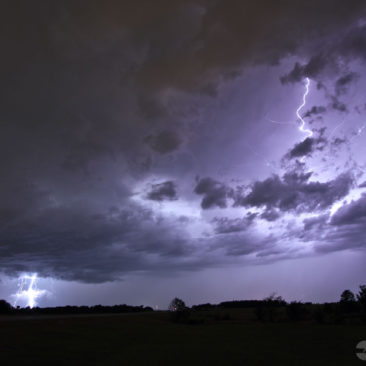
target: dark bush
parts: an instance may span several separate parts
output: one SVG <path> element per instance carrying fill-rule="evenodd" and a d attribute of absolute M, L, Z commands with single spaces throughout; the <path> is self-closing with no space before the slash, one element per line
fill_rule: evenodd
<path fill-rule="evenodd" d="M 306 307 L 303 303 L 294 301 L 287 305 L 286 310 L 287 315 L 289 320 L 292 321 L 299 321 L 307 319 L 308 311 Z"/>
<path fill-rule="evenodd" d="M 313 317 L 316 322 L 322 324 L 325 322 L 325 315 L 326 315 L 322 306 L 316 306 L 316 307 L 313 312 Z"/>
<path fill-rule="evenodd" d="M 8 302 L 4 300 L 0 300 L 0 314 L 8 314 L 12 313 L 13 309 L 13 308 Z"/>

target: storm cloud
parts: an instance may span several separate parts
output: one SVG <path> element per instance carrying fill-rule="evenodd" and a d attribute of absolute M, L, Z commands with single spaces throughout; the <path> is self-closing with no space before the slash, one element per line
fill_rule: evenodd
<path fill-rule="evenodd" d="M 359 200 L 355 201 L 341 207 L 333 216 L 331 222 L 334 225 L 343 225 L 355 223 L 357 224 L 360 221 L 365 221 L 366 215 L 366 195 L 364 194 Z"/>
<path fill-rule="evenodd" d="M 235 204 L 248 207 L 263 207 L 267 210 L 278 209 L 283 212 L 293 211 L 298 212 L 311 212 L 328 208 L 336 201 L 347 195 L 353 183 L 353 179 L 351 175 L 347 174 L 340 175 L 333 180 L 323 183 L 309 180 L 312 174 L 310 173 L 300 173 L 293 172 L 284 174 L 282 177 L 275 175 L 262 181 L 257 181 L 252 184 L 250 193 L 245 196 L 238 198 Z"/>
<path fill-rule="evenodd" d="M 224 184 L 209 177 L 207 177 L 198 180 L 197 184 L 194 190 L 195 193 L 199 195 L 203 195 L 201 203 L 201 207 L 204 209 L 208 209 L 216 206 L 224 209 L 227 205 L 227 199 L 230 193 L 230 189 Z"/>
<path fill-rule="evenodd" d="M 254 214 L 248 213 L 247 216 L 246 216 L 242 218 L 230 219 L 226 217 L 216 217 L 212 220 L 215 226 L 215 232 L 218 234 L 225 234 L 234 232 L 238 232 L 245 231 L 253 222 L 256 217 L 256 214 Z"/>
<path fill-rule="evenodd" d="M 40 276 L 92 283 L 121 280 L 128 273 L 168 274 L 231 265 L 237 257 L 248 257 L 260 261 L 266 258 L 294 258 L 300 251 L 286 242 L 314 243 L 314 253 L 363 247 L 364 214 L 365 198 L 349 201 L 357 182 L 364 181 L 365 148 L 363 143 L 365 62 L 366 58 L 365 0 L 284 1 L 198 0 L 187 1 L 165 0 L 132 2 L 68 0 L 54 3 L 37 0 L 16 2 L 5 1 L 0 14 L 2 54 L 0 65 L 2 96 L 0 100 L 0 160 L 2 168 L 0 186 L 0 262 L 2 271 L 14 278 L 21 272 L 37 272 Z M 302 115 L 312 120 L 307 125 L 315 134 L 307 138 L 298 129 L 295 112 L 302 100 L 305 76 L 311 79 L 311 89 Z M 329 216 L 334 203 L 349 200 Z M 277 125 L 267 123 L 267 116 L 279 116 Z"/>
<path fill-rule="evenodd" d="M 166 182 L 155 184 L 152 185 L 151 190 L 147 195 L 148 199 L 157 201 L 161 201 L 165 199 L 172 200 L 177 199 L 177 197 L 176 186 L 174 182 L 170 181 L 166 181 Z"/>
<path fill-rule="evenodd" d="M 162 131 L 156 135 L 148 136 L 145 139 L 146 143 L 151 147 L 151 149 L 157 152 L 162 154 L 171 152 L 177 149 L 178 149 L 181 144 L 181 140 L 179 136 L 174 132 L 170 131 Z"/>

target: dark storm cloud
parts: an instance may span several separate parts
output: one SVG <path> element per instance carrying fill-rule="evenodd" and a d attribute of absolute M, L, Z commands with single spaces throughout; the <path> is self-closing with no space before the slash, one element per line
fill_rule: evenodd
<path fill-rule="evenodd" d="M 210 239 L 209 245 L 212 250 L 219 250 L 222 257 L 223 253 L 230 258 L 230 257 L 234 257 L 252 255 L 256 255 L 258 256 L 265 251 L 272 249 L 276 245 L 273 240 L 263 239 L 259 239 L 254 236 L 249 232 L 245 230 L 242 230 L 225 233 L 221 233 Z"/>
<path fill-rule="evenodd" d="M 314 137 L 308 137 L 299 143 L 295 144 L 295 146 L 284 156 L 283 161 L 286 159 L 290 160 L 296 158 L 308 156 L 311 156 L 313 152 L 318 151 L 323 151 L 326 146 L 328 142 L 324 136 L 326 128 L 323 128 L 319 130 L 314 130 L 318 136 Z"/>
<path fill-rule="evenodd" d="M 138 1 L 73 1 L 51 2 L 36 0 L 16 2 L 4 1 L 0 15 L 2 54 L 0 61 L 2 96 L 0 100 L 0 161 L 2 168 L 0 187 L 0 261 L 2 270 L 12 274 L 30 270 L 60 278 L 96 282 L 116 279 L 131 271 L 191 269 L 202 268 L 218 261 L 208 259 L 206 251 L 199 257 L 181 223 L 156 217 L 150 211 L 131 205 L 132 187 L 141 176 L 148 179 L 152 168 L 162 175 L 173 166 L 165 163 L 184 148 L 190 133 L 181 133 L 195 124 L 194 107 L 184 105 L 187 95 L 194 97 L 199 105 L 201 93 L 214 98 L 222 81 L 235 78 L 248 67 L 277 64 L 286 57 L 295 56 L 305 60 L 289 71 L 284 83 L 322 74 L 334 60 L 347 61 L 355 57 L 366 59 L 366 28 L 358 25 L 358 20 L 364 18 L 366 6 L 364 0 L 284 1 L 261 0 L 257 2 L 234 0 L 180 2 L 174 0 Z M 278 211 L 316 209 L 326 207 L 349 190 L 350 179 L 345 176 L 326 183 L 307 182 L 309 177 L 289 175 L 275 176 L 253 184 L 251 193 L 240 200 L 241 205 L 267 208 L 263 218 L 274 221 Z M 197 182 L 195 192 L 203 197 L 202 208 L 225 207 L 232 192 L 226 185 L 211 178 L 203 178 Z M 230 255 L 252 253 L 259 250 L 250 239 L 232 235 L 228 242 Z M 168 185 L 152 188 L 151 199 L 173 198 L 173 189 Z M 179 162 L 174 164 L 175 173 L 179 177 Z M 241 227 L 224 223 L 227 229 Z M 325 52 L 318 55 L 320 45 Z"/>
<path fill-rule="evenodd" d="M 308 137 L 303 141 L 297 144 L 289 151 L 288 155 L 290 159 L 292 158 L 306 156 L 312 153 L 314 149 L 314 145 L 315 141 L 313 138 Z"/>
<path fill-rule="evenodd" d="M 341 95 L 346 94 L 347 91 L 350 84 L 355 81 L 358 80 L 359 76 L 357 73 L 353 72 L 351 72 L 341 77 L 336 81 L 335 85 L 335 89 L 336 95 Z"/>
<path fill-rule="evenodd" d="M 157 97 L 154 95 L 150 93 L 143 93 L 141 92 L 138 96 L 138 102 L 139 110 L 145 119 L 150 120 L 156 121 L 156 120 L 164 118 L 167 113 L 166 109 L 164 107 Z"/>
<path fill-rule="evenodd" d="M 313 106 L 312 108 L 305 113 L 303 117 L 306 118 L 306 117 L 310 117 L 314 115 L 324 114 L 326 112 L 326 108 L 323 106 Z"/>
<path fill-rule="evenodd" d="M 151 211 L 135 206 L 127 207 L 121 210 L 115 207 L 105 212 L 93 214 L 86 212 L 78 206 L 72 207 L 60 207 L 50 208 L 38 214 L 3 228 L 0 260 L 2 270 L 8 273 L 35 270 L 41 275 L 88 282 L 100 282 L 116 279 L 127 272 L 145 269 L 153 271 L 161 270 L 160 265 L 170 266 L 173 262 L 177 267 L 181 258 L 189 258 L 193 251 L 193 247 L 187 241 L 184 233 L 180 228 L 181 224 L 159 219 Z"/>
<path fill-rule="evenodd" d="M 179 148 L 182 142 L 179 136 L 176 132 L 165 130 L 155 135 L 147 136 L 144 141 L 149 145 L 151 149 L 157 152 L 162 154 L 169 153 Z"/>
<path fill-rule="evenodd" d="M 217 207 L 223 208 L 227 207 L 227 199 L 231 191 L 226 185 L 209 177 L 207 177 L 198 180 L 197 184 L 194 190 L 195 193 L 199 195 L 203 195 L 203 198 L 201 202 L 201 207 L 204 209 L 208 209 L 216 206 Z"/>
<path fill-rule="evenodd" d="M 335 110 L 339 111 L 340 112 L 347 112 L 348 109 L 347 108 L 346 104 L 339 100 L 336 96 L 332 96 L 331 99 L 331 107 Z"/>
<path fill-rule="evenodd" d="M 15 176 L 10 177 L 6 175 L 2 181 L 3 188 L 0 192 L 1 205 L 0 212 L 0 228 L 5 227 L 25 215 L 38 211 L 44 205 L 50 204 L 51 199 L 48 191 L 39 187 L 34 183 L 21 180 L 17 181 Z"/>
<path fill-rule="evenodd" d="M 305 242 L 314 242 L 314 246 L 315 252 L 320 252 L 325 253 L 353 249 L 359 249 L 366 248 L 365 232 L 366 228 L 366 198 L 364 194 L 362 197 L 355 201 L 343 205 L 331 216 L 325 214 L 309 218 L 304 220 L 303 230 L 290 233 L 289 237 L 293 239 L 300 239 Z"/>
<path fill-rule="evenodd" d="M 310 218 L 304 219 L 303 224 L 304 222 L 304 228 L 306 231 L 316 229 L 322 229 L 326 223 L 329 218 L 329 215 L 327 214 L 323 214 L 325 215 L 322 215 Z"/>
<path fill-rule="evenodd" d="M 347 139 L 337 137 L 335 138 L 331 141 L 331 145 L 337 147 L 346 143 L 347 141 Z"/>
<path fill-rule="evenodd" d="M 136 4 L 129 2 L 117 3 L 113 1 L 97 2 L 76 1 L 63 1 L 55 7 L 45 6 L 43 2 L 35 1 L 32 6 L 26 4 L 22 7 L 10 7 L 4 14 L 3 24 L 8 28 L 6 34 L 12 34 L 11 42 L 17 42 L 21 47 L 12 51 L 20 64 L 25 61 L 21 60 L 22 51 L 35 49 L 30 62 L 44 57 L 82 62 L 87 60 L 101 62 L 100 56 L 109 52 L 114 59 L 122 55 L 119 76 L 136 82 L 147 90 L 172 86 L 191 91 L 204 90 L 219 80 L 213 74 L 229 77 L 235 76 L 243 64 L 274 63 L 305 45 L 309 46 L 316 36 L 323 40 L 325 34 L 329 39 L 326 43 L 331 45 L 337 35 L 343 35 L 352 25 L 354 35 L 347 36 L 354 41 L 349 41 L 348 52 L 358 52 L 363 44 L 360 40 L 359 28 L 355 27 L 355 21 L 365 13 L 364 3 L 360 0 L 355 0 L 346 5 L 343 1 L 310 1 L 302 3 L 287 0 L 279 4 L 264 0 L 253 3 L 239 0 L 210 2 L 205 0 L 187 2 L 158 0 L 153 4 L 147 1 Z M 315 55 L 304 67 L 308 75 L 314 75 L 322 69 L 323 56 Z M 125 55 L 122 46 L 129 52 Z M 37 37 L 41 33 L 44 37 Z"/>
<path fill-rule="evenodd" d="M 342 36 L 333 38 L 329 35 L 327 40 L 322 43 L 322 50 L 320 53 L 313 48 L 307 62 L 303 63 L 296 62 L 292 70 L 280 78 L 282 84 L 300 82 L 306 77 L 321 80 L 323 76 L 331 76 L 335 77 L 341 74 L 334 84 L 334 95 L 329 94 L 330 102 L 329 107 L 337 111 L 344 112 L 348 111 L 346 104 L 339 99 L 340 96 L 346 94 L 351 84 L 359 79 L 359 74 L 349 70 L 348 62 L 352 60 L 357 59 L 364 61 L 366 60 L 366 55 L 364 49 L 366 42 L 366 27 L 356 21 L 352 26 L 341 29 Z M 322 83 L 318 81 L 318 88 L 325 87 Z"/>
<path fill-rule="evenodd" d="M 225 217 L 215 217 L 212 221 L 215 227 L 215 232 L 218 234 L 226 234 L 234 232 L 240 232 L 246 230 L 253 222 L 257 215 L 248 213 L 245 217 L 232 219 Z"/>
<path fill-rule="evenodd" d="M 261 218 L 270 222 L 275 221 L 281 216 L 281 215 L 278 210 L 272 209 L 266 209 L 260 216 Z"/>
<path fill-rule="evenodd" d="M 318 243 L 315 248 L 320 252 L 329 252 L 353 249 L 366 249 L 366 239 L 364 234 L 366 229 L 366 197 L 364 194 L 362 197 L 355 201 L 343 205 L 331 218 L 329 222 L 318 229 L 313 233 L 319 236 L 322 232 L 322 241 Z"/>
<path fill-rule="evenodd" d="M 177 199 L 177 197 L 176 186 L 174 182 L 170 181 L 168 181 L 161 183 L 152 185 L 151 190 L 147 195 L 147 198 L 151 200 L 159 201 L 168 200 L 173 200 Z"/>
<path fill-rule="evenodd" d="M 333 215 L 331 220 L 331 224 L 339 226 L 339 225 L 343 225 L 355 223 L 359 221 L 365 221 L 366 215 L 366 195 L 364 194 L 359 200 L 355 201 L 343 206 Z"/>
<path fill-rule="evenodd" d="M 323 210 L 331 206 L 334 202 L 347 195 L 353 183 L 352 177 L 348 174 L 342 174 L 333 180 L 324 183 L 308 181 L 312 173 L 301 174 L 293 172 L 285 174 L 281 179 L 277 174 L 263 181 L 258 181 L 252 184 L 251 191 L 248 195 L 238 198 L 235 204 L 248 207 L 263 207 L 267 210 L 278 209 L 283 212 L 293 211 L 298 212 L 309 212 Z"/>
<path fill-rule="evenodd" d="M 227 255 L 232 256 L 239 256 L 248 255 L 257 252 L 259 248 L 263 249 L 263 245 L 258 244 L 257 241 L 253 240 L 254 238 L 237 234 L 231 234 L 227 236 L 224 244 L 225 246 L 225 251 Z"/>
<path fill-rule="evenodd" d="M 357 17 L 364 11 L 364 4 L 360 1 L 352 2 L 351 8 L 347 8 L 341 1 L 332 2 L 328 1 L 320 2 L 311 1 L 306 3 L 286 1 L 279 4 L 268 1 L 260 1 L 254 4 L 242 1 L 232 1 L 229 6 L 227 1 L 217 1 L 209 7 L 205 15 L 204 34 L 205 45 L 202 53 L 211 55 L 211 63 L 216 62 L 226 63 L 227 66 L 235 66 L 236 60 L 242 58 L 253 59 L 258 62 L 277 62 L 284 53 L 292 53 L 302 44 L 306 44 L 311 38 L 317 34 L 320 40 L 326 34 L 344 32 L 348 24 L 352 24 Z M 326 62 L 326 57 L 316 55 L 306 64 L 304 72 L 299 65 L 298 78 L 305 73 L 309 76 L 313 76 L 322 71 Z M 225 44 L 226 53 L 219 55 L 218 50 Z M 215 44 L 216 51 L 210 48 Z"/>
<path fill-rule="evenodd" d="M 316 78 L 325 68 L 327 64 L 327 60 L 323 55 L 318 55 L 311 58 L 307 64 L 301 65 L 297 62 L 296 62 L 293 69 L 287 74 L 281 77 L 280 79 L 283 84 L 289 83 L 300 82 L 306 77 L 312 78 Z"/>
<path fill-rule="evenodd" d="M 366 242 L 364 234 L 366 228 L 365 224 L 360 224 L 356 225 L 347 225 L 340 227 L 335 230 L 331 230 L 321 238 L 324 239 L 315 246 L 316 252 L 326 253 L 339 251 L 350 250 L 355 250 L 366 249 Z"/>
<path fill-rule="evenodd" d="M 289 83 L 300 82 L 306 77 L 315 79 L 325 72 L 327 68 L 328 68 L 338 71 L 344 66 L 334 65 L 334 60 L 328 55 L 329 58 L 325 58 L 318 56 L 311 59 L 307 64 L 302 66 L 298 63 L 296 63 L 292 71 L 286 75 L 282 76 L 280 79 L 283 84 Z M 359 78 L 358 74 L 354 72 L 347 72 L 336 80 L 334 87 L 335 95 L 329 95 L 330 101 L 330 108 L 342 112 L 347 112 L 347 105 L 338 98 L 347 93 L 349 86 Z M 314 114 L 320 114 L 326 111 L 326 107 L 314 107 L 303 116 L 308 117 Z M 317 87 L 324 87 L 321 83 Z M 333 56 L 337 59 L 338 53 Z M 337 52 L 342 53 L 341 49 Z"/>
<path fill-rule="evenodd" d="M 221 80 L 239 75 L 243 67 L 250 65 L 274 63 L 304 47 L 308 53 L 312 52 L 310 45 L 318 35 L 327 35 L 326 44 L 339 43 L 338 39 L 345 39 L 346 55 L 363 53 L 363 29 L 355 25 L 366 9 L 362 0 L 345 5 L 343 1 L 309 1 L 305 5 L 287 0 L 278 5 L 266 0 L 253 3 L 242 1 L 194 1 L 183 3 L 179 1 L 133 2 L 88 2 L 75 0 L 62 2 L 52 6 L 41 1 L 4 6 L 2 14 L 2 33 L 3 55 L 1 63 L 4 74 L 2 85 L 7 92 L 1 100 L 2 122 L 10 125 L 3 137 L 3 146 L 15 138 L 23 148 L 17 154 L 19 159 L 26 157 L 32 165 L 39 160 L 34 155 L 40 156 L 51 165 L 58 165 L 72 171 L 79 169 L 90 172 L 90 163 L 104 157 L 116 160 L 123 154 L 130 167 L 150 169 L 149 156 L 144 156 L 144 146 L 141 131 L 150 136 L 150 148 L 161 153 L 177 150 L 181 141 L 180 135 L 165 132 L 171 123 L 161 90 L 174 88 L 195 93 L 213 91 Z M 320 68 L 322 57 L 314 55 L 305 67 L 311 74 Z"/>
<path fill-rule="evenodd" d="M 313 138 L 309 137 L 297 144 L 284 156 L 290 159 L 307 156 L 311 155 L 315 150 L 316 150 L 320 151 L 324 149 L 324 144 L 327 142 L 322 138 Z"/>

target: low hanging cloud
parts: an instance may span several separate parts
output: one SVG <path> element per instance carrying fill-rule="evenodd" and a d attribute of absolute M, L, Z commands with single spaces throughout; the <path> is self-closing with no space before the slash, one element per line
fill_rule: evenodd
<path fill-rule="evenodd" d="M 150 191 L 147 195 L 147 198 L 151 200 L 157 201 L 170 200 L 175 200 L 177 199 L 177 195 L 176 186 L 174 182 L 170 181 L 168 181 L 161 183 L 157 184 L 153 184 Z"/>
<path fill-rule="evenodd" d="M 359 74 L 358 74 L 354 72 L 351 72 L 337 79 L 335 83 L 335 92 L 337 96 L 346 94 L 350 85 L 351 84 L 359 79 Z"/>
<path fill-rule="evenodd" d="M 314 115 L 320 115 L 325 113 L 326 111 L 326 107 L 322 106 L 313 106 L 312 108 L 305 113 L 303 117 L 305 118 L 310 117 Z"/>
<path fill-rule="evenodd" d="M 313 152 L 318 151 L 322 151 L 325 147 L 327 143 L 326 139 L 321 136 L 316 138 L 308 137 L 306 139 L 299 143 L 295 144 L 295 145 L 285 156 L 285 158 L 290 159 L 308 156 L 310 156 Z"/>
<path fill-rule="evenodd" d="M 207 177 L 198 180 L 196 187 L 194 188 L 194 192 L 199 195 L 203 195 L 201 203 L 201 207 L 204 209 L 208 209 L 214 207 L 224 208 L 227 207 L 227 200 L 232 191 L 224 184 L 209 177 Z"/>
<path fill-rule="evenodd" d="M 260 219 L 261 218 L 265 220 L 270 222 L 275 221 L 281 216 L 279 210 L 273 209 L 267 209 L 260 215 Z"/>
<path fill-rule="evenodd" d="M 315 242 L 315 251 L 325 253 L 337 251 L 366 249 L 366 240 L 365 236 L 366 226 L 366 196 L 364 193 L 359 199 L 343 205 L 338 209 L 330 219 L 325 216 L 319 216 L 318 218 L 308 219 L 305 225 L 307 240 L 311 240 Z"/>
<path fill-rule="evenodd" d="M 343 102 L 336 96 L 331 96 L 331 105 L 330 103 L 331 108 L 337 111 L 342 112 L 347 112 L 348 110 L 347 105 Z"/>
<path fill-rule="evenodd" d="M 366 223 L 366 195 L 364 194 L 361 198 L 356 201 L 352 201 L 352 202 L 339 208 L 337 212 L 332 216 L 331 224 L 339 226 L 342 225 L 352 224 L 356 224 L 361 221 Z"/>
<path fill-rule="evenodd" d="M 324 183 L 309 181 L 312 173 L 300 173 L 293 172 L 284 174 L 282 177 L 275 175 L 262 181 L 257 181 L 252 184 L 250 193 L 244 196 L 236 198 L 235 206 L 256 207 L 262 207 L 268 210 L 277 209 L 282 212 L 311 212 L 324 210 L 328 208 L 335 202 L 348 194 L 353 184 L 353 179 L 351 175 L 345 173 L 340 175 L 334 179 Z"/>
<path fill-rule="evenodd" d="M 252 225 L 257 215 L 258 214 L 248 213 L 245 217 L 241 218 L 235 218 L 233 219 L 225 217 L 216 217 L 211 221 L 214 225 L 214 229 L 216 234 L 227 234 L 229 233 L 245 231 L 248 227 Z"/>
<path fill-rule="evenodd" d="M 43 210 L 36 215 L 30 215 L 3 229 L 0 253 L 0 264 L 3 272 L 13 276 L 22 271 L 34 271 L 45 277 L 49 276 L 69 280 L 94 283 L 117 280 L 126 273 L 141 270 L 154 272 L 163 268 L 179 267 L 182 260 L 182 269 L 190 267 L 194 268 L 194 262 L 201 266 L 193 257 L 194 249 L 180 223 L 173 219 L 161 218 L 148 209 L 135 205 L 130 204 L 122 209 L 113 206 L 109 210 L 96 212 L 92 214 L 82 207 L 60 206 Z M 11 249 L 12 256 L 5 255 Z"/>

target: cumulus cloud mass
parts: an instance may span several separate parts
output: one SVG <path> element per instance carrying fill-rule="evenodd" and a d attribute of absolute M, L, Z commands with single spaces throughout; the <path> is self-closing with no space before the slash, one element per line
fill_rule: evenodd
<path fill-rule="evenodd" d="M 229 271 L 234 268 L 248 269 L 260 264 L 269 272 L 281 261 L 315 260 L 334 252 L 359 253 L 366 249 L 365 119 L 366 5 L 364 0 L 282 1 L 201 0 L 181 1 L 99 1 L 67 0 L 55 3 L 36 0 L 16 2 L 5 1 L 1 14 L 1 57 L 0 140 L 2 176 L 0 183 L 0 264 L 3 275 L 14 279 L 23 272 L 37 272 L 40 277 L 91 284 L 119 281 L 136 274 L 150 278 L 196 273 L 198 277 L 206 270 Z M 296 112 L 303 102 L 300 112 L 312 136 L 301 131 Z M 306 77 L 310 79 L 309 92 L 304 99 Z"/>

